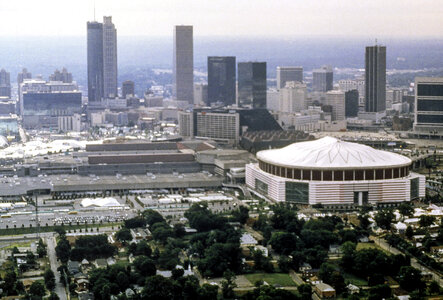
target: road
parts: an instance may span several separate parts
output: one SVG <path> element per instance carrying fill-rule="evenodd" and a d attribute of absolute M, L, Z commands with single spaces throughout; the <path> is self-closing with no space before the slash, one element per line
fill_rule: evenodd
<path fill-rule="evenodd" d="M 45 240 L 47 247 L 47 252 L 52 272 L 53 270 L 56 280 L 56 284 L 55 291 L 58 296 L 61 300 L 67 300 L 67 298 L 66 291 L 64 286 L 60 281 L 60 275 L 57 269 L 59 265 L 56 256 L 55 249 L 56 243 L 54 235 L 51 234 L 50 236 L 45 236 Z"/>
<path fill-rule="evenodd" d="M 441 286 L 439 287 L 443 287 L 443 278 L 441 278 L 439 274 L 433 271 L 419 263 L 415 258 L 411 258 L 411 266 L 423 272 L 426 272 L 432 274 L 432 278 Z M 372 240 L 383 249 L 393 254 L 403 254 L 403 253 L 394 247 L 390 246 L 384 239 L 380 239 L 376 237 L 371 236 L 370 239 Z"/>

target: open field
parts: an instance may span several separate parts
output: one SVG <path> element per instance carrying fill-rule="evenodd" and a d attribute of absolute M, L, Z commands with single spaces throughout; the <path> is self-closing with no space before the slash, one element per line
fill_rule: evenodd
<path fill-rule="evenodd" d="M 284 273 L 256 273 L 252 274 L 248 274 L 244 275 L 253 285 L 256 281 L 262 280 L 270 285 L 278 284 L 282 286 L 296 286 L 295 282 L 292 279 L 288 274 Z"/>

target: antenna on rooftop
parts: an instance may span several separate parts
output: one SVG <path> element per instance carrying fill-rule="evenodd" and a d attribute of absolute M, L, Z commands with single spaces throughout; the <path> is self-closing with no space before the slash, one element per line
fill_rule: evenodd
<path fill-rule="evenodd" d="M 375 42 L 376 47 L 378 42 L 377 38 L 376 37 Z"/>
<path fill-rule="evenodd" d="M 96 1 L 94 0 L 94 8 L 93 6 L 94 14 L 94 23 L 96 20 L 96 5 L 95 7 Z"/>

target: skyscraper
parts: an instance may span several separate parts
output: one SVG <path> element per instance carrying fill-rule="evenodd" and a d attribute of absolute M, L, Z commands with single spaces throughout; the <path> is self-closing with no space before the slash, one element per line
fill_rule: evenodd
<path fill-rule="evenodd" d="M 92 22 L 87 22 L 87 51 L 88 85 L 88 102 L 98 102 L 102 99 L 104 94 L 103 77 L 103 24 L 94 21 Z"/>
<path fill-rule="evenodd" d="M 122 98 L 125 99 L 126 99 L 127 96 L 130 95 L 134 96 L 135 94 L 135 85 L 133 81 L 129 80 L 122 82 Z"/>
<path fill-rule="evenodd" d="M 306 85 L 301 83 L 297 81 L 288 81 L 285 85 L 280 91 L 279 111 L 289 113 L 299 112 L 302 110 L 307 109 L 307 92 Z"/>
<path fill-rule="evenodd" d="M 303 67 L 280 66 L 279 66 L 277 68 L 277 89 L 281 89 L 285 87 L 286 82 L 290 81 L 294 81 L 302 83 L 303 81 Z"/>
<path fill-rule="evenodd" d="M 173 54 L 173 97 L 177 100 L 186 101 L 191 104 L 194 102 L 193 92 L 194 88 L 193 79 L 193 26 L 175 26 L 174 29 Z"/>
<path fill-rule="evenodd" d="M 366 47 L 365 56 L 365 112 L 380 112 L 386 110 L 386 47 L 384 46 L 375 45 Z"/>
<path fill-rule="evenodd" d="M 266 62 L 243 62 L 238 64 L 238 104 L 240 107 L 261 108 L 266 108 L 267 85 L 266 68 Z"/>
<path fill-rule="evenodd" d="M 326 98 L 325 105 L 328 105 L 332 107 L 332 121 L 337 121 L 346 119 L 345 118 L 345 94 L 343 91 L 335 90 L 331 90 L 326 93 Z"/>
<path fill-rule="evenodd" d="M 20 86 L 20 84 L 23 83 L 24 79 L 30 79 L 32 78 L 32 74 L 29 72 L 28 72 L 26 68 L 23 68 L 21 73 L 18 73 L 17 77 L 17 81 L 19 88 Z"/>
<path fill-rule="evenodd" d="M 57 69 L 56 69 L 54 73 L 50 75 L 49 80 L 50 81 L 60 81 L 66 83 L 72 83 L 73 79 L 72 74 L 68 72 L 66 68 L 63 68 L 61 72 Z"/>
<path fill-rule="evenodd" d="M 313 91 L 320 92 L 325 92 L 329 91 L 333 89 L 333 71 L 331 66 L 323 66 L 319 69 L 317 69 L 313 70 Z"/>
<path fill-rule="evenodd" d="M 230 105 L 235 104 L 236 94 L 236 72 L 235 57 L 208 57 L 208 100 L 209 104 L 217 102 L 222 103 L 225 105 Z"/>
<path fill-rule="evenodd" d="M 3 69 L 1 69 L 0 74 L 0 96 L 10 98 L 11 96 L 10 74 L 11 73 L 7 72 Z"/>
<path fill-rule="evenodd" d="M 357 89 L 352 89 L 354 90 L 345 91 L 345 116 L 348 117 L 356 117 L 358 116 L 359 104 L 359 93 Z"/>
<path fill-rule="evenodd" d="M 103 62 L 104 90 L 104 97 L 114 98 L 118 96 L 117 81 L 117 31 L 114 24 L 112 22 L 112 16 L 105 16 L 103 19 Z"/>
<path fill-rule="evenodd" d="M 417 77 L 415 80 L 415 108 L 414 131 L 423 132 L 427 134 L 443 134 L 443 77 Z"/>

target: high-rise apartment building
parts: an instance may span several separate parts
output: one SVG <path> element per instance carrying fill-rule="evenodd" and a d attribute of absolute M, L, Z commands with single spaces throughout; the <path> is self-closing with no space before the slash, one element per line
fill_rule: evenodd
<path fill-rule="evenodd" d="M 220 103 L 224 105 L 230 105 L 235 104 L 236 98 L 236 57 L 229 57 L 209 57 L 207 62 L 208 66 L 208 104 L 215 103 Z"/>
<path fill-rule="evenodd" d="M 112 16 L 105 16 L 103 19 L 103 62 L 104 90 L 104 96 L 108 98 L 114 98 L 118 96 L 117 69 L 117 31 L 114 24 L 112 22 Z"/>
<path fill-rule="evenodd" d="M 386 107 L 386 47 L 384 46 L 375 45 L 366 47 L 365 56 L 365 112 L 378 112 L 385 111 Z"/>
<path fill-rule="evenodd" d="M 238 104 L 240 107 L 259 108 L 266 108 L 267 83 L 266 70 L 266 62 L 242 62 L 238 64 Z"/>
<path fill-rule="evenodd" d="M 103 24 L 98 22 L 93 21 L 87 23 L 87 58 L 88 80 L 88 102 L 100 102 L 104 95 L 103 66 Z"/>
<path fill-rule="evenodd" d="M 443 134 L 443 77 L 417 77 L 415 80 L 415 108 L 414 129 L 415 131 L 424 132 L 431 134 Z"/>
<path fill-rule="evenodd" d="M 10 73 L 5 71 L 4 69 L 1 69 L 0 74 L 0 96 L 2 97 L 6 97 L 10 98 L 11 96 L 11 90 L 10 77 Z"/>
<path fill-rule="evenodd" d="M 323 66 L 319 69 L 317 69 L 313 70 L 313 91 L 318 92 L 325 92 L 329 91 L 333 89 L 333 71 L 331 66 Z"/>
<path fill-rule="evenodd" d="M 281 89 L 285 87 L 286 82 L 290 81 L 294 81 L 302 83 L 303 81 L 303 67 L 285 66 L 278 66 L 277 69 L 277 89 Z"/>
<path fill-rule="evenodd" d="M 173 97 L 177 100 L 186 101 L 191 104 L 194 102 L 194 98 L 193 93 L 194 89 L 193 78 L 193 26 L 175 26 L 174 29 L 173 52 Z"/>
<path fill-rule="evenodd" d="M 49 76 L 49 81 L 60 81 L 64 83 L 72 83 L 73 79 L 72 74 L 68 72 L 66 68 L 63 68 L 60 72 L 57 68 L 54 72 L 54 73 Z"/>
<path fill-rule="evenodd" d="M 345 94 L 343 91 L 335 90 L 331 90 L 326 93 L 326 98 L 325 105 L 331 106 L 332 110 L 331 114 L 332 120 L 333 121 L 337 121 L 346 119 L 345 118 Z"/>
<path fill-rule="evenodd" d="M 130 95 L 134 96 L 135 94 L 135 85 L 133 81 L 129 80 L 122 82 L 122 98 L 125 99 L 126 99 L 127 96 Z"/>

